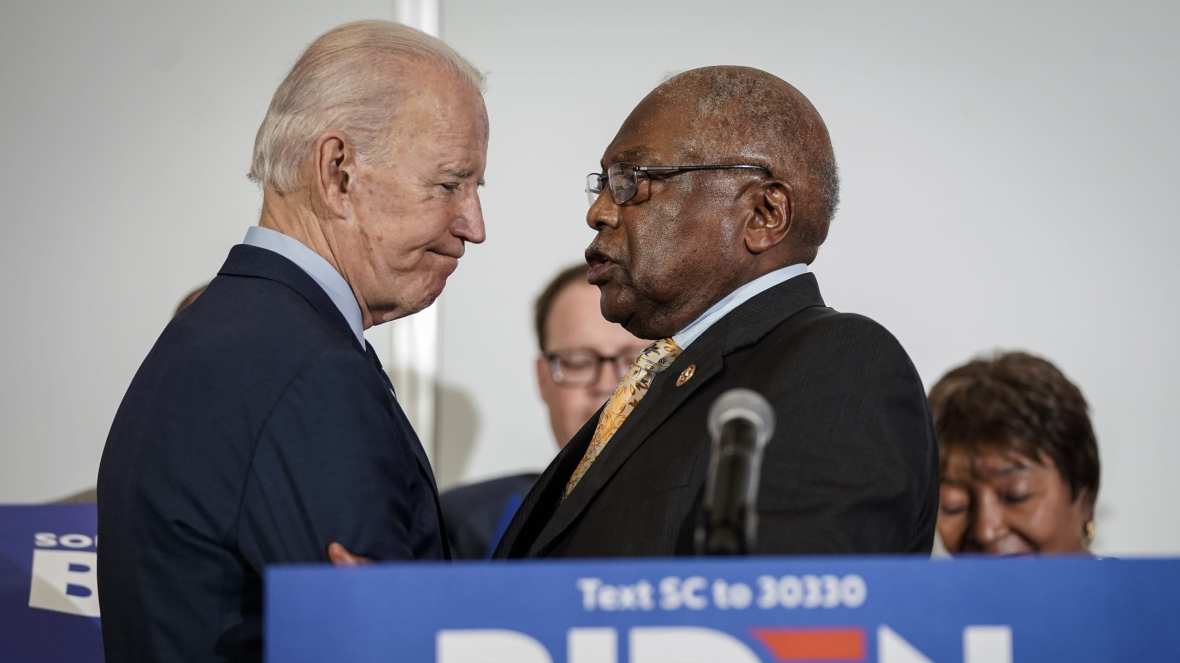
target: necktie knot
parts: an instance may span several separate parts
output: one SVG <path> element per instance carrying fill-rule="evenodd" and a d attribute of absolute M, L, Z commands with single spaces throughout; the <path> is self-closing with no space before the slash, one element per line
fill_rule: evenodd
<path fill-rule="evenodd" d="M 591 441 L 583 457 L 567 482 L 565 496 L 570 493 L 598 456 L 614 434 L 646 394 L 655 375 L 669 367 L 683 350 L 670 338 L 654 341 L 640 354 L 603 409 Z"/>
<path fill-rule="evenodd" d="M 655 341 L 640 354 L 635 363 L 636 367 L 646 372 L 657 373 L 662 371 L 672 364 L 682 351 L 673 339 L 668 338 Z"/>

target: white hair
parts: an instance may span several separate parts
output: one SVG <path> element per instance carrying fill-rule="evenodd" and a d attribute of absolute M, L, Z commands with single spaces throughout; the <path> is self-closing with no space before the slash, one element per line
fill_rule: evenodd
<path fill-rule="evenodd" d="M 342 25 L 318 37 L 300 57 L 276 91 L 256 136 L 249 178 L 264 188 L 272 188 L 280 192 L 290 192 L 301 188 L 300 171 L 316 139 L 329 128 L 339 130 L 356 146 L 358 158 L 381 160 L 388 146 L 383 139 L 388 132 L 404 85 L 402 77 L 415 66 L 440 66 L 482 91 L 484 77 L 475 67 L 439 39 L 403 25 L 387 21 L 367 20 Z"/>

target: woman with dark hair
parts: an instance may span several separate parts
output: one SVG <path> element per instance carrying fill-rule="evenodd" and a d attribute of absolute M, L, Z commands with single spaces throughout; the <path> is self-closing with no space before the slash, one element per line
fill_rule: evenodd
<path fill-rule="evenodd" d="M 998 554 L 1085 553 L 1094 535 L 1093 511 L 1099 487 L 1100 469 L 1097 445 L 1082 392 L 1050 362 L 1027 353 L 1013 352 L 973 361 L 950 371 L 931 389 L 929 398 L 940 451 L 941 476 L 938 532 L 950 554 L 977 553 Z"/>

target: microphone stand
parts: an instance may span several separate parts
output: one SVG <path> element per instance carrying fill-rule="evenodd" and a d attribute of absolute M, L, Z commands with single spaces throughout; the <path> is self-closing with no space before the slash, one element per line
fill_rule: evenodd
<path fill-rule="evenodd" d="M 696 549 L 698 555 L 746 555 L 756 547 L 756 514 L 754 510 L 753 495 L 758 469 L 754 464 L 757 431 L 751 422 L 742 418 L 734 418 L 724 424 L 714 446 L 702 514 L 696 533 Z"/>

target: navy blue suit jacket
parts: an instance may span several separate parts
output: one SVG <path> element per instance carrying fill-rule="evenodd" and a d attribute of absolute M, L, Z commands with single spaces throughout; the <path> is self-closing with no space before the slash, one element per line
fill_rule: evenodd
<path fill-rule="evenodd" d="M 337 540 L 356 553 L 375 559 L 439 559 L 448 556 L 433 476 L 423 450 L 373 353 L 362 348 L 341 314 L 321 288 L 295 264 L 272 251 L 239 244 L 204 293 L 168 325 L 134 377 L 115 418 L 103 453 L 98 482 L 98 574 L 104 644 L 108 661 L 200 661 L 259 660 L 263 569 L 267 564 L 326 561 L 326 545 Z"/>

